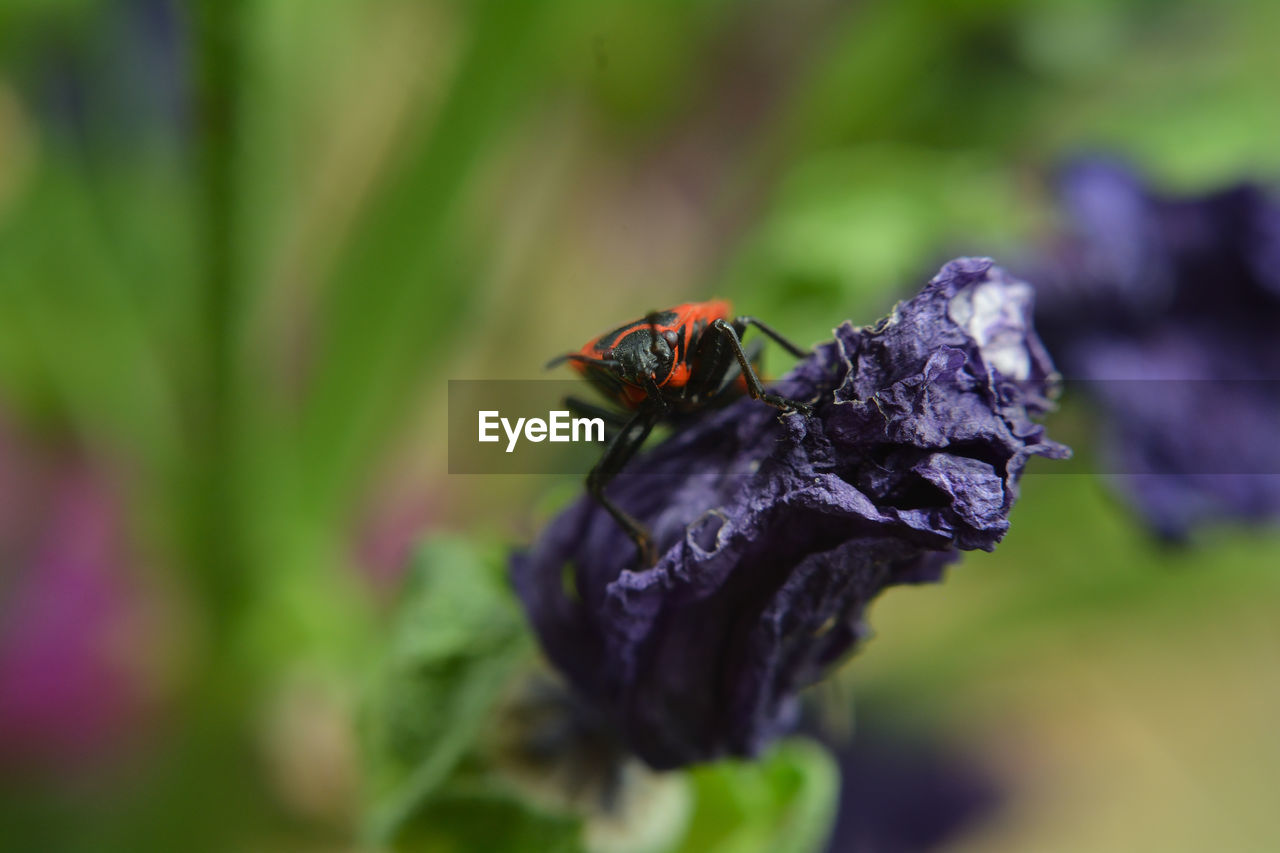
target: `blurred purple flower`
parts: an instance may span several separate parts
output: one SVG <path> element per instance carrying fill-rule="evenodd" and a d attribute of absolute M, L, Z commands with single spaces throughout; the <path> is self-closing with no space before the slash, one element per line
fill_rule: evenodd
<path fill-rule="evenodd" d="M 671 768 L 728 754 L 750 756 L 794 722 L 797 690 L 820 679 L 863 636 L 862 611 L 879 592 L 892 585 L 936 581 L 959 550 L 992 549 L 1005 533 L 1021 472 L 1030 455 L 1066 456 L 1066 448 L 1047 440 L 1032 417 L 1047 411 L 1053 367 L 1030 326 L 1031 289 L 983 259 L 962 259 L 948 263 L 931 283 L 872 329 L 845 325 L 777 385 L 778 394 L 815 403 L 815 416 L 787 415 L 749 399 L 707 415 L 632 463 L 611 487 L 613 500 L 650 527 L 662 556 L 652 570 L 632 571 L 634 547 L 610 517 L 587 497 L 556 518 L 532 550 L 512 557 L 512 579 L 548 657 L 611 722 L 624 742 L 653 768 Z"/>
<path fill-rule="evenodd" d="M 828 841 L 828 853 L 923 853 L 959 839 L 977 823 L 991 816 L 1007 797 L 994 771 L 947 742 L 936 737 L 899 733 L 885 724 L 869 724 L 860 718 L 856 735 L 849 742 L 835 743 L 825 738 L 837 761 L 842 776 L 835 822 Z"/>
<path fill-rule="evenodd" d="M 136 731 L 149 702 L 137 655 L 139 634 L 149 620 L 140 591 L 128 578 L 129 559 L 118 502 L 101 473 L 77 458 L 36 458 L 32 447 L 0 427 L 0 550 L 6 563 L 0 595 L 0 763 L 76 771 L 120 751 Z"/>
<path fill-rule="evenodd" d="M 60 27 L 53 35 L 34 38 L 29 51 L 34 89 L 31 96 L 48 130 L 77 142 L 116 142 L 135 145 L 140 136 L 154 132 L 181 137 L 187 132 L 191 110 L 190 50 L 186 8 L 174 0 L 121 0 L 87 12 L 86 26 L 76 28 L 71 36 Z"/>
<path fill-rule="evenodd" d="M 1067 378 L 1067 387 L 1092 399 L 1103 415 L 1105 465 L 1153 529 L 1168 539 L 1182 539 L 1197 523 L 1222 518 L 1265 519 L 1280 513 L 1280 443 L 1275 442 L 1276 424 L 1280 424 L 1280 207 L 1258 186 L 1240 185 L 1194 199 L 1168 198 L 1152 193 L 1132 171 L 1116 163 L 1091 159 L 1065 171 L 1060 192 L 1071 226 L 1047 264 L 1051 269 L 1037 275 L 1037 326 Z"/>

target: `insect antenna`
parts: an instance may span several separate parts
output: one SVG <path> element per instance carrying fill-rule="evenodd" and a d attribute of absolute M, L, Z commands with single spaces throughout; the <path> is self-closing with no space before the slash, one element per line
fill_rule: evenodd
<path fill-rule="evenodd" d="M 578 353 L 567 353 L 555 357 L 547 362 L 544 369 L 550 369 L 559 365 L 567 361 L 573 361 L 608 368 L 613 368 L 618 366 L 620 362 L 610 359 L 601 359 L 585 356 Z"/>

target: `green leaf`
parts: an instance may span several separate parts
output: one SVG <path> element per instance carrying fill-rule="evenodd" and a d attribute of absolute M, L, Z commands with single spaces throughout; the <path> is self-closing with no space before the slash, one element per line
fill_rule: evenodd
<path fill-rule="evenodd" d="M 429 374 L 430 354 L 444 350 L 464 328 L 458 318 L 466 315 L 478 292 L 470 276 L 459 266 L 461 208 L 487 154 L 493 152 L 508 126 L 525 108 L 525 99 L 538 78 L 528 63 L 540 26 L 552 19 L 550 3 L 503 3 L 487 0 L 470 7 L 468 42 L 449 90 L 425 137 L 405 146 L 411 149 L 372 201 L 326 288 L 321 315 L 315 378 L 303 416 L 301 444 L 308 484 L 307 497 L 322 520 L 341 507 L 372 456 L 377 454 L 404 396 Z"/>
<path fill-rule="evenodd" d="M 416 853 L 468 853 L 472 851 L 545 851 L 549 853 L 575 853 L 582 849 L 579 820 L 570 817 L 553 815 L 527 806 L 500 791 L 457 791 L 452 787 L 414 815 L 395 839 L 394 849 Z"/>
<path fill-rule="evenodd" d="M 829 753 L 815 742 L 793 738 L 778 745 L 769 755 L 757 762 L 730 761 L 698 768 L 689 773 L 696 790 L 697 803 L 692 825 L 679 850 L 691 853 L 799 853 L 821 849 L 832 825 L 839 787 L 839 771 Z"/>
<path fill-rule="evenodd" d="M 367 831 L 376 842 L 386 843 L 432 798 L 470 752 L 489 719 L 491 709 L 516 668 L 528 659 L 531 644 L 523 620 L 505 584 L 503 551 L 498 547 L 484 548 L 461 539 L 447 538 L 428 542 L 417 555 L 392 632 L 391 643 L 363 722 L 372 800 Z"/>

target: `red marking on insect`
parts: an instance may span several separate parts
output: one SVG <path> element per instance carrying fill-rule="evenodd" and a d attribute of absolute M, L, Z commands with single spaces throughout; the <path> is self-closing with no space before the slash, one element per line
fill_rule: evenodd
<path fill-rule="evenodd" d="M 643 566 L 653 565 L 655 556 L 649 531 L 605 497 L 604 488 L 639 448 L 659 420 L 726 403 L 744 393 L 784 411 L 812 412 L 810 405 L 766 392 L 757 374 L 755 354 L 743 349 L 740 337 L 752 325 L 797 357 L 809 355 L 765 324 L 749 316 L 732 317 L 730 303 L 721 300 L 684 304 L 634 320 L 589 340 L 582 348 L 553 359 L 549 366 L 567 361 L 611 401 L 632 413 L 625 421 L 611 413 L 572 399 L 565 402 L 577 411 L 609 416 L 619 429 L 587 479 L 588 489 L 636 543 Z"/>
<path fill-rule="evenodd" d="M 688 303 L 665 311 L 655 312 L 590 339 L 581 349 L 561 357 L 615 402 L 629 409 L 637 409 L 655 389 L 665 389 L 664 394 L 686 388 L 693 377 L 703 335 L 716 319 L 729 320 L 730 304 L 722 300 Z"/>

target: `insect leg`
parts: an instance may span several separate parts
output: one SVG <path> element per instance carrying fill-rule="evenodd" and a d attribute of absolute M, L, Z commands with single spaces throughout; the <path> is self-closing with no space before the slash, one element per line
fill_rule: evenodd
<path fill-rule="evenodd" d="M 794 356 L 801 358 L 811 355 L 810 351 L 801 348 L 791 342 L 774 329 L 758 319 L 750 316 L 739 316 L 735 320 L 732 327 L 740 338 L 748 326 L 754 326 Z"/>
<path fill-rule="evenodd" d="M 752 397 L 783 410 L 790 409 L 812 415 L 812 407 L 807 404 L 785 398 L 766 391 L 743 349 L 738 333 L 733 326 L 722 319 L 716 319 L 709 328 L 718 334 L 728 343 L 738 362 L 748 387 L 748 391 Z"/>
<path fill-rule="evenodd" d="M 606 436 L 611 439 L 615 435 L 625 426 L 630 419 L 626 414 L 591 403 L 572 396 L 567 396 L 564 400 L 564 405 L 575 417 L 600 418 L 605 423 Z"/>
<path fill-rule="evenodd" d="M 709 404 L 714 405 L 728 401 L 741 392 L 745 382 L 740 366 L 735 359 L 726 369 L 719 388 L 708 399 Z M 762 340 L 757 339 L 743 345 L 744 352 L 749 363 L 758 375 L 761 368 L 761 356 L 764 345 Z"/>
<path fill-rule="evenodd" d="M 659 410 L 645 406 L 639 410 L 610 442 L 601 459 L 589 473 L 586 482 L 588 491 L 601 506 L 605 508 L 636 545 L 641 566 L 648 568 L 656 563 L 656 555 L 651 536 L 645 527 L 616 505 L 605 494 L 604 489 L 614 478 L 641 446 L 660 417 Z"/>

